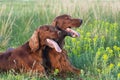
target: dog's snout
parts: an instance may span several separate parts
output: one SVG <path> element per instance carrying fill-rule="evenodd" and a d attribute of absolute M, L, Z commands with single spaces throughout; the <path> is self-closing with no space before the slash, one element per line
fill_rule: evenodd
<path fill-rule="evenodd" d="M 80 21 L 81 25 L 83 21 L 81 18 Z"/>

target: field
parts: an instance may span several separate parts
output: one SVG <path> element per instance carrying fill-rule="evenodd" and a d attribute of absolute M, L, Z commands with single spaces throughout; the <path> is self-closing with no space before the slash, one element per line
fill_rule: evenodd
<path fill-rule="evenodd" d="M 71 77 L 69 76 L 65 78 L 67 79 L 58 78 L 54 75 L 52 76 L 48 76 L 48 78 L 40 78 L 36 75 L 32 76 L 32 77 L 27 74 L 18 74 L 14 75 L 11 71 L 7 73 L 1 73 L 0 76 L 0 80 L 78 80 L 79 77 L 83 79 L 84 80 L 120 80 L 120 4 L 119 6 L 120 2 L 119 0 L 88 0 L 22 0 L 4 0 L 2 1 L 0 0 L 0 52 L 4 51 L 10 47 L 15 48 L 23 44 L 27 41 L 28 41 L 32 34 L 35 29 L 41 25 L 46 24 L 51 24 L 52 20 L 57 16 L 63 14 L 68 14 L 72 16 L 72 17 L 79 18 L 83 19 L 83 23 L 81 27 L 77 29 L 76 29 L 80 34 L 80 38 L 76 38 L 66 37 L 65 42 L 66 42 L 65 47 L 65 48 L 68 52 L 69 58 L 72 64 L 78 68 L 81 69 L 81 74 L 78 76 L 74 75 Z"/>

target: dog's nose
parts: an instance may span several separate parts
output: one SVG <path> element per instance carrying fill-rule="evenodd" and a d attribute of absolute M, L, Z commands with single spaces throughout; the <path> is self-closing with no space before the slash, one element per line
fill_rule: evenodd
<path fill-rule="evenodd" d="M 80 21 L 81 25 L 83 21 L 81 18 Z"/>

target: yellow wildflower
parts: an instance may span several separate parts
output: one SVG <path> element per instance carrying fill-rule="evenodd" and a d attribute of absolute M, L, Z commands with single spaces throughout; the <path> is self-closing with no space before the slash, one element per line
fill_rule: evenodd
<path fill-rule="evenodd" d="M 59 73 L 59 69 L 55 69 L 54 74 L 55 75 L 57 75 Z"/>
<path fill-rule="evenodd" d="M 113 46 L 114 50 L 117 50 L 117 46 L 115 46 L 117 45 Z"/>
<path fill-rule="evenodd" d="M 117 67 L 120 67 L 120 62 L 118 62 Z"/>
<path fill-rule="evenodd" d="M 102 71 L 99 69 L 97 69 L 97 72 L 100 73 Z"/>
<path fill-rule="evenodd" d="M 106 30 L 107 34 L 109 30 L 107 28 Z"/>
<path fill-rule="evenodd" d="M 101 53 L 100 52 L 100 51 L 98 51 L 96 52 L 96 56 L 98 59 Z"/>
<path fill-rule="evenodd" d="M 110 57 L 114 55 L 113 52 L 113 51 L 109 46 L 108 48 L 107 46 L 106 51 L 111 54 L 109 54 L 110 56 Z"/>
<path fill-rule="evenodd" d="M 106 54 L 105 54 L 102 56 L 103 60 L 106 60 L 104 61 L 108 60 L 108 55 Z"/>
<path fill-rule="evenodd" d="M 109 53 L 113 53 L 113 52 L 112 48 L 110 51 L 109 49 Z"/>
<path fill-rule="evenodd" d="M 115 65 L 111 63 L 109 66 L 109 69 L 112 69 L 114 66 Z"/>
<path fill-rule="evenodd" d="M 97 41 L 98 37 L 98 35 L 96 35 L 93 39 L 94 43 Z"/>
<path fill-rule="evenodd" d="M 91 33 L 89 32 L 86 33 L 87 37 L 90 37 Z"/>
<path fill-rule="evenodd" d="M 118 47 L 119 52 L 120 51 L 120 47 Z"/>
<path fill-rule="evenodd" d="M 110 47 L 107 47 L 106 50 L 107 51 L 111 50 Z"/>
<path fill-rule="evenodd" d="M 120 47 L 116 46 L 112 47 L 115 49 L 113 50 L 119 51 L 120 49 Z"/>
<path fill-rule="evenodd" d="M 73 40 L 71 41 L 76 42 L 76 39 L 74 38 L 71 39 Z"/>
<path fill-rule="evenodd" d="M 118 73 L 117 77 L 120 78 L 120 73 Z"/>

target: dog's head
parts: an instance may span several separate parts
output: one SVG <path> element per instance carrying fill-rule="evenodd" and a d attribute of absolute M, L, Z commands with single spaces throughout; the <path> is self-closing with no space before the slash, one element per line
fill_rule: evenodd
<path fill-rule="evenodd" d="M 58 26 L 58 27 L 71 33 L 72 35 L 72 37 L 78 37 L 79 35 L 80 34 L 70 28 L 75 28 L 79 27 L 82 23 L 82 19 L 74 18 L 73 18 L 69 15 L 64 14 L 66 15 L 61 15 L 55 18 L 53 22 L 52 23 L 53 26 Z"/>
<path fill-rule="evenodd" d="M 61 31 L 57 29 L 56 28 L 56 27 L 51 26 L 47 25 L 43 25 L 45 26 L 42 26 L 34 31 L 33 35 L 32 36 L 29 41 L 29 45 L 32 51 L 34 52 L 40 49 L 45 46 L 48 46 L 52 48 L 56 48 L 54 49 L 58 52 L 61 52 L 62 51 L 58 44 L 54 41 L 54 39 L 58 39 L 61 34 Z"/>

